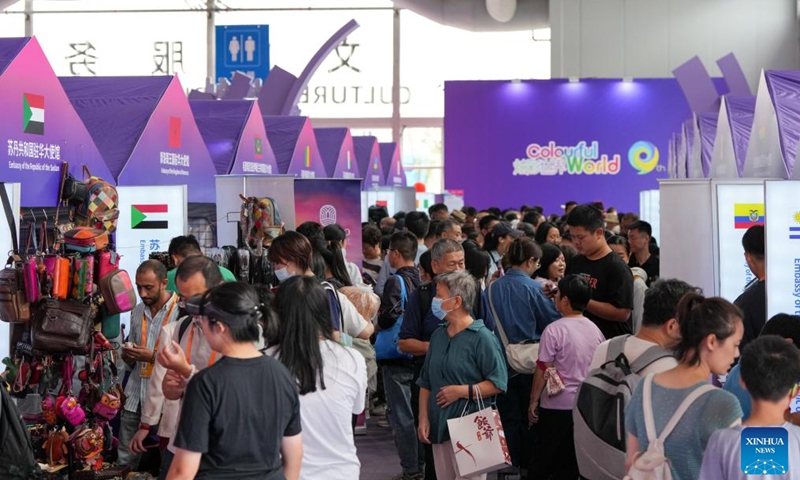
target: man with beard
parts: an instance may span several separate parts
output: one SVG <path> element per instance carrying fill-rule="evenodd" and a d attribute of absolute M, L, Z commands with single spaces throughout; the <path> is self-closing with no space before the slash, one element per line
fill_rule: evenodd
<path fill-rule="evenodd" d="M 119 465 L 129 465 L 133 471 L 138 465 L 140 454 L 135 454 L 129 450 L 130 441 L 140 426 L 142 407 L 147 396 L 147 383 L 152 374 L 158 347 L 158 338 L 162 328 L 178 318 L 178 297 L 167 289 L 167 271 L 163 264 L 155 260 L 147 260 L 138 267 L 135 278 L 137 289 L 141 302 L 134 307 L 130 318 L 131 331 L 128 341 L 122 348 L 122 357 L 131 373 L 125 388 L 126 400 L 121 418 L 119 454 Z"/>

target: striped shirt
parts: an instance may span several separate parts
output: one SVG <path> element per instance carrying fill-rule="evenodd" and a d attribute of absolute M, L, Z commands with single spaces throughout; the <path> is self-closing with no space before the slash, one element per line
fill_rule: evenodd
<path fill-rule="evenodd" d="M 168 323 L 173 322 L 178 318 L 177 302 L 179 297 L 174 293 L 153 318 L 150 308 L 141 302 L 136 305 L 131 314 L 131 332 L 129 341 L 152 350 L 154 349 L 160 334 L 162 327 Z M 144 402 L 147 394 L 147 387 L 148 379 L 141 377 L 142 362 L 137 362 L 132 368 L 125 390 L 126 399 L 125 410 L 135 413 Z M 144 334 L 146 342 L 142 342 L 142 324 L 146 317 L 147 330 Z"/>

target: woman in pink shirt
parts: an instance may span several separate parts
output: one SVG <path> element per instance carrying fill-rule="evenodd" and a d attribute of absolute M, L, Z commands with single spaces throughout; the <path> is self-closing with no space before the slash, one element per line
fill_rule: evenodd
<path fill-rule="evenodd" d="M 559 281 L 555 304 L 563 317 L 547 326 L 542 334 L 539 348 L 538 365 L 531 394 L 529 419 L 536 429 L 535 440 L 529 470 L 529 479 L 549 478 L 575 480 L 579 475 L 574 446 L 572 410 L 579 386 L 588 374 L 594 352 L 598 345 L 605 340 L 600 330 L 592 321 L 582 315 L 591 297 L 591 292 L 588 282 L 579 275 L 568 275 Z"/>

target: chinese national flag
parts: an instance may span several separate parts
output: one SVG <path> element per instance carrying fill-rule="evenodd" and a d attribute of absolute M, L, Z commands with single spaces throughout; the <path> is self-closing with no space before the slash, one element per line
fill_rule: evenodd
<path fill-rule="evenodd" d="M 176 148 L 181 148 L 181 119 L 178 117 L 169 117 L 169 134 L 168 143 L 169 147 Z"/>

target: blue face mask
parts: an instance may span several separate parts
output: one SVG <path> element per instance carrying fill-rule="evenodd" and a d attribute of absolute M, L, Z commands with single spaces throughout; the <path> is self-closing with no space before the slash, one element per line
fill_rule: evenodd
<path fill-rule="evenodd" d="M 274 271 L 275 274 L 279 282 L 283 283 L 285 281 L 290 278 L 294 276 L 294 274 L 289 273 L 286 267 L 282 268 Z"/>
<path fill-rule="evenodd" d="M 449 312 L 453 310 L 443 310 L 442 306 L 444 299 L 436 298 L 432 298 L 431 311 L 438 319 L 443 320 Z"/>

